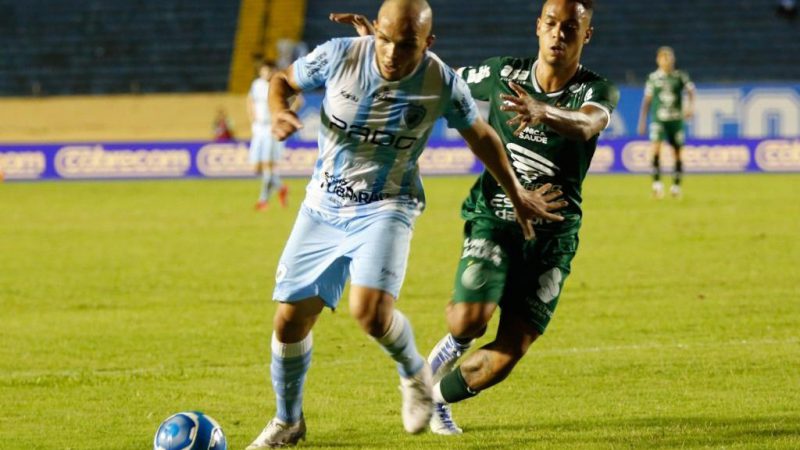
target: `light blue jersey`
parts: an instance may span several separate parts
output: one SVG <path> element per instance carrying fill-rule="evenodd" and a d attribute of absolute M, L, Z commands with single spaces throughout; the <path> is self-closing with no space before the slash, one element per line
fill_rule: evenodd
<path fill-rule="evenodd" d="M 253 111 L 254 115 L 252 127 L 253 134 L 260 133 L 264 133 L 269 134 L 271 130 L 270 124 L 271 124 L 269 108 L 268 109 L 269 86 L 269 82 L 259 77 L 252 82 L 248 95 L 253 103 Z"/>
<path fill-rule="evenodd" d="M 435 121 L 443 116 L 451 128 L 461 129 L 470 127 L 479 115 L 466 83 L 432 52 L 427 52 L 418 67 L 409 75 L 399 81 L 388 81 L 382 78 L 375 60 L 374 37 L 333 39 L 319 46 L 312 52 L 294 63 L 294 78 L 301 89 L 306 90 L 325 86 L 325 95 L 320 113 L 322 126 L 319 135 L 319 155 L 312 178 L 306 190 L 305 206 L 341 218 L 368 215 L 380 211 L 398 211 L 412 217 L 423 211 L 425 198 L 417 161 L 425 147 Z"/>

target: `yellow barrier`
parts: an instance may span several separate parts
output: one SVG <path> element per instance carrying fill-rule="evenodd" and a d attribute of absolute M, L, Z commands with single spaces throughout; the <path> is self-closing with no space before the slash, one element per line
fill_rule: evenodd
<path fill-rule="evenodd" d="M 160 95 L 80 96 L 29 99 L 21 98 L 10 98 L 0 99 L 0 142 L 110 141 L 151 140 L 203 140 L 212 138 L 212 123 L 218 109 L 223 107 L 232 121 L 237 138 L 250 139 L 250 128 L 245 109 L 245 97 L 241 95 L 225 94 L 166 94 Z"/>

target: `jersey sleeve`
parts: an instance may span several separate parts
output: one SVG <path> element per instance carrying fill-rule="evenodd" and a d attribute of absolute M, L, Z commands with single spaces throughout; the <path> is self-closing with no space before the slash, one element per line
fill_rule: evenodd
<path fill-rule="evenodd" d="M 608 117 L 608 121 L 606 127 L 611 123 L 611 115 L 616 107 L 620 97 L 619 90 L 610 82 L 606 80 L 601 80 L 590 83 L 586 90 L 581 106 L 588 105 L 592 105 L 597 107 L 604 111 Z"/>
<path fill-rule="evenodd" d="M 302 90 L 314 89 L 323 86 L 330 77 L 332 71 L 345 52 L 349 47 L 350 41 L 346 39 L 332 39 L 318 46 L 310 53 L 296 60 L 293 64 L 294 79 Z"/>
<path fill-rule="evenodd" d="M 454 76 L 452 82 L 452 88 L 450 100 L 446 106 L 443 115 L 449 128 L 462 129 L 471 127 L 480 114 L 476 104 L 465 81 L 457 76 Z"/>
<path fill-rule="evenodd" d="M 695 86 L 686 72 L 680 72 L 682 85 L 683 90 L 694 90 Z"/>
<path fill-rule="evenodd" d="M 469 66 L 460 68 L 457 72 L 466 83 L 471 93 L 474 98 L 483 101 L 489 101 L 493 93 L 494 82 L 499 76 L 498 70 L 500 58 L 494 57 L 486 60 L 477 66 Z"/>

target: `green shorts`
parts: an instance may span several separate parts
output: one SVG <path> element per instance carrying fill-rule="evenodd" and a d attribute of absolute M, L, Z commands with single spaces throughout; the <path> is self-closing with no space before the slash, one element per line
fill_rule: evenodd
<path fill-rule="evenodd" d="M 664 122 L 654 121 L 650 123 L 650 140 L 654 142 L 659 141 L 665 141 L 675 148 L 679 148 L 683 146 L 685 141 L 685 136 L 683 128 L 683 121 L 679 120 L 675 121 L 666 121 Z"/>
<path fill-rule="evenodd" d="M 578 237 L 576 233 L 558 236 L 539 234 L 534 240 L 525 241 L 518 224 L 500 224 L 488 219 L 474 219 L 466 221 L 464 230 L 465 238 L 455 280 L 454 302 L 485 303 L 496 303 L 506 311 L 514 311 L 538 329 L 540 333 L 544 332 L 554 312 L 565 281 L 570 271 L 570 265 L 578 246 Z"/>

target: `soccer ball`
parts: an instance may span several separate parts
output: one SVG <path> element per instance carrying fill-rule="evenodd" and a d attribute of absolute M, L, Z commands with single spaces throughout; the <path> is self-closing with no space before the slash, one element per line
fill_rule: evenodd
<path fill-rule="evenodd" d="M 221 427 L 214 419 L 198 411 L 177 413 L 164 420 L 158 429 L 154 438 L 153 450 L 227 450 L 227 443 Z"/>

